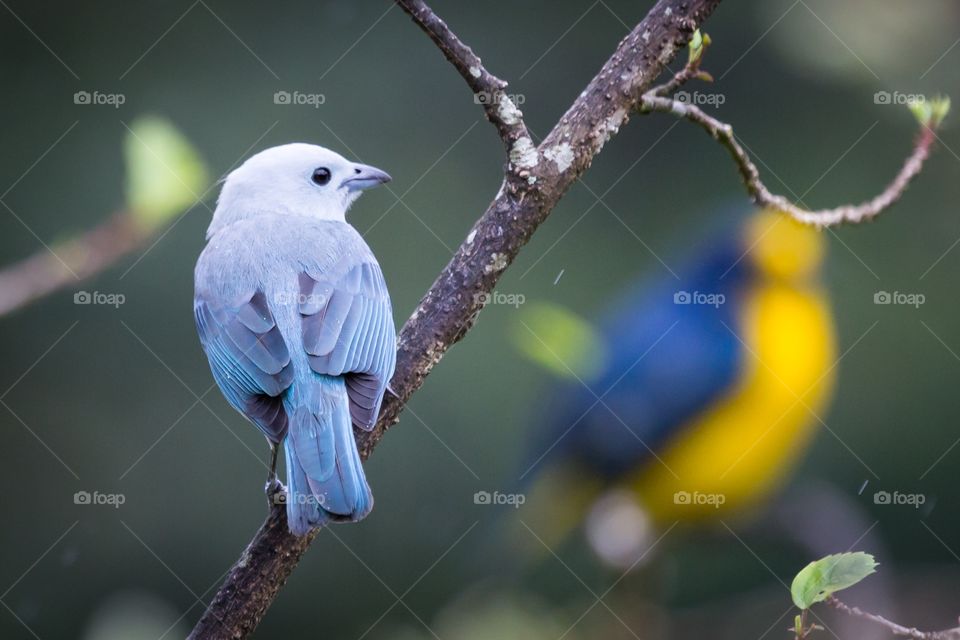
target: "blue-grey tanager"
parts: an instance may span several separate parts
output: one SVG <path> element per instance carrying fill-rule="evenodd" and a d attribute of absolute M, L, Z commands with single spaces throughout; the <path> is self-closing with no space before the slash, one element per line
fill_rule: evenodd
<path fill-rule="evenodd" d="M 374 505 L 353 435 L 353 425 L 368 430 L 375 424 L 383 396 L 395 367 L 395 330 L 388 291 L 378 262 L 360 234 L 344 220 L 348 209 L 363 190 L 391 180 L 382 170 L 349 161 L 322 146 L 290 144 L 261 151 L 227 176 L 195 272 L 195 317 L 200 338 L 216 381 L 229 403 L 257 426 L 270 442 L 272 457 L 268 486 L 276 488 L 275 468 L 278 447 L 283 442 L 288 482 L 286 509 L 290 531 L 299 536 L 328 522 L 357 521 L 366 516 Z"/>

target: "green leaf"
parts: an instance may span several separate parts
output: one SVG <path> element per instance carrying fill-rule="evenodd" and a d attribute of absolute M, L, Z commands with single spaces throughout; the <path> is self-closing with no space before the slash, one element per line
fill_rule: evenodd
<path fill-rule="evenodd" d="M 689 54 L 688 65 L 696 62 L 701 58 L 707 47 L 711 44 L 711 40 L 708 34 L 702 33 L 698 28 L 693 34 L 689 42 L 688 41 Z"/>
<path fill-rule="evenodd" d="M 604 340 L 591 324 L 571 311 L 561 306 L 548 303 L 528 303 L 521 308 L 519 321 L 512 327 L 511 340 L 519 352 L 527 358 L 553 374 L 564 378 L 589 380 L 596 376 L 605 363 L 607 355 Z"/>
<path fill-rule="evenodd" d="M 924 100 L 910 100 L 907 104 L 907 106 L 921 125 L 928 126 L 932 115 L 930 104 Z"/>
<path fill-rule="evenodd" d="M 691 63 L 696 61 L 701 56 L 702 52 L 703 40 L 701 31 L 698 28 L 693 34 L 688 44 L 689 50 L 689 62 Z"/>
<path fill-rule="evenodd" d="M 152 115 L 136 119 L 129 128 L 124 144 L 127 180 L 127 205 L 135 219 L 147 228 L 157 228 L 195 203 L 209 186 L 209 173 L 198 153 L 186 137 L 167 120 Z"/>
<path fill-rule="evenodd" d="M 951 104 L 949 96 L 938 96 L 930 101 L 931 107 L 931 127 L 938 127 L 945 118 L 949 112 Z"/>
<path fill-rule="evenodd" d="M 796 575 L 791 586 L 791 593 L 794 604 L 801 609 L 807 609 L 814 604 L 822 601 L 837 591 L 850 587 L 876 571 L 877 564 L 873 556 L 862 552 L 854 552 L 830 555 L 809 564 Z"/>
<path fill-rule="evenodd" d="M 946 116 L 949 112 L 951 104 L 949 96 L 938 96 L 929 100 L 924 99 L 916 100 L 911 100 L 906 104 L 921 125 L 933 128 L 938 128 Z"/>

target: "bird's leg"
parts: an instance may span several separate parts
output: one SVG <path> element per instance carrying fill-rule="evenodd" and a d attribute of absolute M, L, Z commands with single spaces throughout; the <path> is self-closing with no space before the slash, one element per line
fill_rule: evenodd
<path fill-rule="evenodd" d="M 265 490 L 270 506 L 282 503 L 285 495 L 285 488 L 282 483 L 278 481 L 276 470 L 278 458 L 279 444 L 269 440 L 268 441 L 270 448 L 270 460 L 268 477 L 265 486 Z"/>

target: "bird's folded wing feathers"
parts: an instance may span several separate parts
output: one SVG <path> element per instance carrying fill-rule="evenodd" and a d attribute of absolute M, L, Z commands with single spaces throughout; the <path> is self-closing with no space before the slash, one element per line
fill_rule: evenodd
<path fill-rule="evenodd" d="M 195 318 L 202 346 L 207 354 L 215 379 L 232 405 L 250 417 L 269 436 L 279 436 L 286 430 L 286 416 L 279 401 L 273 401 L 293 383 L 293 369 L 290 365 L 290 355 L 262 291 L 249 291 L 228 303 L 198 295 L 194 303 Z"/>
<path fill-rule="evenodd" d="M 300 296 L 299 308 L 302 318 L 302 338 L 311 369 L 317 373 L 345 377 L 352 421 L 358 427 L 369 430 L 375 423 L 386 386 L 393 373 L 396 359 L 395 332 L 389 296 L 381 270 L 374 260 L 344 259 L 333 267 L 325 270 L 306 269 L 299 277 Z"/>

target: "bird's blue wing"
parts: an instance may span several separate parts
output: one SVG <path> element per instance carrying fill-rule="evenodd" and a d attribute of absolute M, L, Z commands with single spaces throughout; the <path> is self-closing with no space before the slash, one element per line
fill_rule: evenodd
<path fill-rule="evenodd" d="M 273 441 L 279 441 L 286 431 L 287 419 L 280 397 L 292 383 L 293 375 L 289 352 L 261 290 L 247 292 L 228 302 L 212 299 L 198 293 L 194 305 L 195 318 L 202 346 L 208 358 L 215 380 L 232 406 L 252 420 Z"/>
<path fill-rule="evenodd" d="M 300 296 L 299 309 L 302 319 L 303 348 L 308 352 L 310 368 L 317 373 L 335 376 L 344 376 L 349 399 L 351 419 L 356 426 L 368 430 L 375 424 L 384 392 L 394 370 L 396 357 L 395 331 L 390 300 L 381 270 L 372 256 L 366 259 L 342 259 L 334 267 L 327 269 L 306 269 L 299 277 Z"/>

